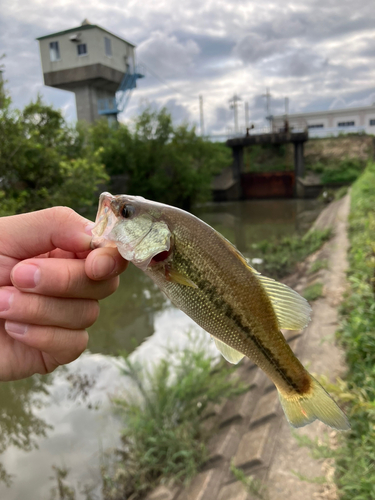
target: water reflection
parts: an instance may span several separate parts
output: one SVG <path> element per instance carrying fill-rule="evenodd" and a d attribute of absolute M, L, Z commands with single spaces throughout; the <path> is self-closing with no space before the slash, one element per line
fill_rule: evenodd
<path fill-rule="evenodd" d="M 91 352 L 97 353 L 117 355 L 120 350 L 130 352 L 146 338 L 154 333 L 154 316 L 166 306 L 166 298 L 147 276 L 134 266 L 130 265 L 125 274 L 121 277 L 119 290 L 112 296 L 101 302 L 101 310 L 99 319 L 90 330 L 89 348 Z"/>
<path fill-rule="evenodd" d="M 45 437 L 48 429 L 51 428 L 44 420 L 36 415 L 34 410 L 43 406 L 43 396 L 49 395 L 47 387 L 51 382 L 50 377 L 45 377 L 35 376 L 27 379 L 14 382 L 0 383 L 0 456 L 8 447 L 13 447 L 28 452 L 37 447 L 37 442 L 41 437 Z M 12 476 L 0 461 L 0 480 L 9 486 L 12 481 Z"/>
<path fill-rule="evenodd" d="M 159 357 L 164 356 L 166 343 L 181 346 L 187 343 L 186 332 L 193 328 L 193 322 L 181 312 L 173 308 L 164 296 L 144 274 L 133 266 L 129 266 L 121 281 L 120 287 L 116 294 L 102 302 L 99 320 L 90 330 L 89 351 L 77 361 L 47 377 L 36 377 L 14 383 L 0 384 L 0 462 L 0 478 L 6 479 L 8 474 L 13 474 L 13 485 L 8 489 L 4 483 L 0 483 L 0 498 L 8 500 L 49 500 L 53 481 L 53 466 L 70 470 L 69 479 L 77 492 L 76 499 L 84 499 L 80 485 L 94 484 L 93 495 L 100 499 L 100 462 L 103 449 L 117 446 L 120 424 L 111 412 L 108 394 L 114 394 L 127 383 L 119 374 L 115 357 L 122 349 L 131 352 L 138 346 L 133 355 L 139 357 L 143 363 L 151 363 Z M 261 240 L 289 235 L 297 231 L 304 232 L 318 214 L 320 207 L 316 200 L 260 200 L 207 205 L 196 210 L 196 214 L 219 231 L 232 242 L 246 255 L 251 249 L 251 245 Z"/>

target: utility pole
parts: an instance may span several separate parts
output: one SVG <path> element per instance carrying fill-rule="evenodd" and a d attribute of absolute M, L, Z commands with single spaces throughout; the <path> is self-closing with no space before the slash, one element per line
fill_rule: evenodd
<path fill-rule="evenodd" d="M 285 97 L 285 113 L 286 117 L 288 116 L 289 112 L 289 98 L 287 97 Z"/>
<path fill-rule="evenodd" d="M 229 101 L 230 105 L 230 109 L 233 109 L 234 113 L 234 126 L 235 134 L 238 134 L 238 102 L 242 99 L 236 94 L 234 94 L 233 99 L 232 97 Z"/>
<path fill-rule="evenodd" d="M 268 88 L 266 88 L 266 93 L 261 96 L 266 98 L 266 118 L 269 122 L 270 124 L 270 128 L 272 131 L 272 117 L 270 114 L 270 100 L 271 96 L 270 89 Z"/>
<path fill-rule="evenodd" d="M 245 102 L 245 129 L 247 129 L 249 125 L 249 106 L 248 102 Z"/>
<path fill-rule="evenodd" d="M 199 95 L 199 99 L 200 117 L 200 125 L 201 137 L 204 137 L 204 121 L 203 104 L 203 99 L 202 95 Z"/>

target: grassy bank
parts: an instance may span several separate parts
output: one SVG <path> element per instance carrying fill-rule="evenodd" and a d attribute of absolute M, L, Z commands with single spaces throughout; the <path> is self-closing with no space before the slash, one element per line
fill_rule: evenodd
<path fill-rule="evenodd" d="M 350 409 L 349 416 L 353 430 L 345 440 L 336 462 L 337 481 L 342 500 L 368 500 L 375 499 L 375 331 L 375 283 L 374 279 L 375 261 L 375 164 L 370 164 L 364 173 L 353 185 L 351 199 L 351 212 L 349 222 L 350 249 L 349 258 L 350 267 L 348 276 L 350 290 L 341 310 L 342 319 L 339 337 L 346 351 L 346 357 L 349 370 L 347 378 L 344 399 L 349 400 Z"/>
<path fill-rule="evenodd" d="M 232 397 L 240 393 L 245 389 L 234 374 L 235 367 L 230 367 L 224 362 L 214 363 L 210 355 L 202 344 L 202 338 L 200 334 L 191 346 L 180 351 L 169 351 L 164 358 L 150 370 L 124 356 L 125 367 L 122 373 L 130 378 L 132 389 L 123 397 L 116 399 L 115 403 L 124 423 L 122 435 L 123 448 L 118 451 L 117 459 L 111 459 L 111 464 L 103 468 L 103 497 L 107 500 L 117 500 L 128 498 L 134 500 L 144 498 L 145 494 L 162 480 L 166 483 L 182 483 L 192 478 L 208 457 L 206 445 L 211 434 L 207 419 L 214 404 L 224 399 Z"/>
<path fill-rule="evenodd" d="M 310 230 L 302 237 L 298 234 L 272 241 L 266 240 L 253 245 L 252 252 L 252 256 L 263 260 L 263 263 L 254 263 L 255 268 L 260 272 L 275 279 L 280 279 L 293 272 L 297 263 L 302 261 L 308 256 L 320 248 L 324 242 L 330 238 L 331 234 L 331 229 L 324 230 Z"/>

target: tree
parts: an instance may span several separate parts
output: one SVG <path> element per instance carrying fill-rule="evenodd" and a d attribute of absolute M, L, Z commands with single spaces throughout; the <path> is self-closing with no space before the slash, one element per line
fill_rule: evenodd
<path fill-rule="evenodd" d="M 11 100 L 3 97 L 4 106 L 0 111 L 0 185 L 1 215 L 20 213 L 44 208 L 57 204 L 68 205 L 79 211 L 96 202 L 98 185 L 107 180 L 104 166 L 99 163 L 98 155 L 92 154 L 84 147 L 85 131 L 79 126 L 69 126 L 65 121 L 60 111 L 44 104 L 40 98 L 26 106 L 23 111 L 11 108 Z"/>
<path fill-rule="evenodd" d="M 194 203 L 209 200 L 211 195 L 211 182 L 214 175 L 230 164 L 231 158 L 229 150 L 222 144 L 209 142 L 196 135 L 195 128 L 185 124 L 178 127 L 173 126 L 171 117 L 165 108 L 155 112 L 148 107 L 135 121 L 133 131 L 123 124 L 113 128 L 105 121 L 99 121 L 91 127 L 88 141 L 93 150 L 97 152 L 109 175 L 128 174 L 128 194 L 139 195 L 187 209 Z"/>

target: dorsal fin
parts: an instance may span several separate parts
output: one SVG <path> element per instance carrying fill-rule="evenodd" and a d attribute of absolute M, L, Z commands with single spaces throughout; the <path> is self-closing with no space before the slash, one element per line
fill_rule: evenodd
<path fill-rule="evenodd" d="M 257 273 L 257 277 L 263 286 L 267 294 L 270 299 L 278 320 L 279 326 L 282 329 L 293 330 L 301 330 L 307 325 L 310 320 L 311 308 L 308 302 L 303 297 L 286 285 Z"/>
<path fill-rule="evenodd" d="M 269 278 L 262 275 L 250 265 L 246 258 L 239 252 L 235 246 L 224 237 L 218 233 L 225 242 L 229 250 L 256 276 L 263 286 L 271 302 L 277 317 L 280 328 L 288 330 L 301 330 L 307 325 L 310 320 L 311 308 L 307 301 L 296 292 L 286 285 Z"/>

